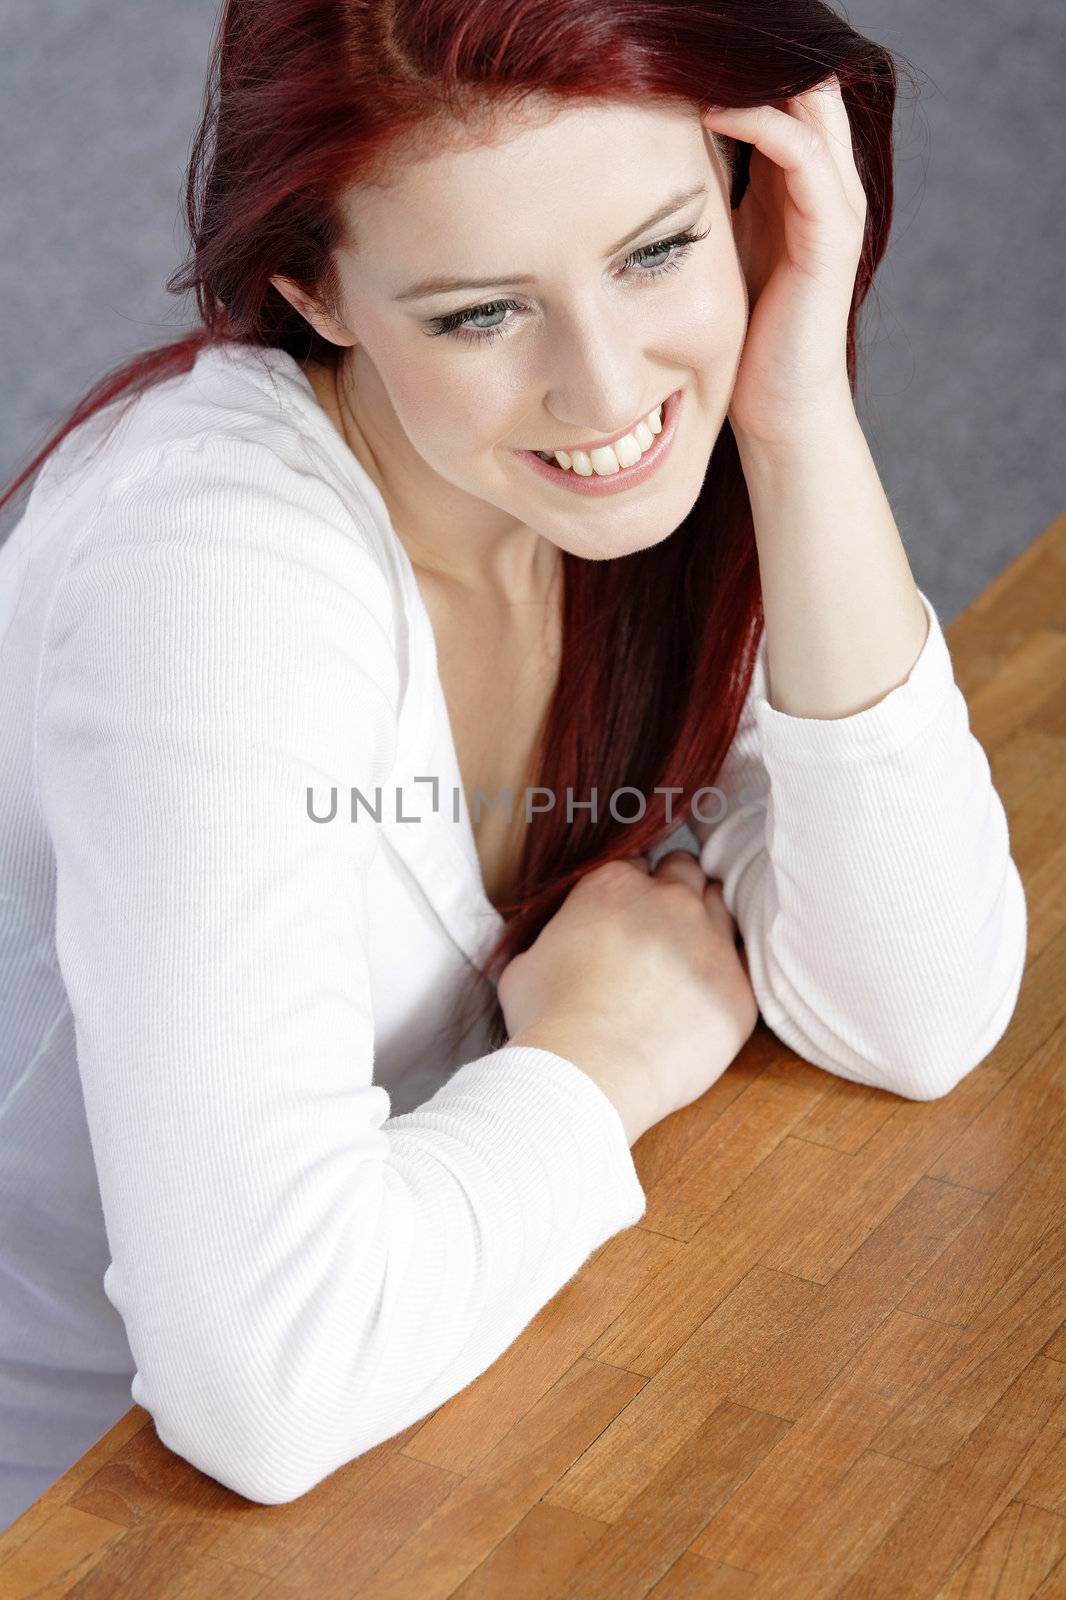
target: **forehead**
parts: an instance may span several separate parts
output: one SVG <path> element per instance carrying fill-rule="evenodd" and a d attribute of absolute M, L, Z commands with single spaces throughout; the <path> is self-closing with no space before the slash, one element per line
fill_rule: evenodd
<path fill-rule="evenodd" d="M 576 203 L 582 211 L 593 209 L 598 195 L 605 198 L 605 215 L 629 194 L 631 211 L 707 174 L 707 149 L 714 150 L 694 102 L 583 102 L 563 104 L 532 99 L 518 111 L 488 114 L 461 122 L 437 118 L 410 132 L 372 182 L 353 184 L 343 198 L 350 240 L 367 243 L 372 229 L 386 229 L 391 236 L 418 236 L 426 242 L 434 229 L 448 233 L 461 218 L 464 230 L 479 216 L 497 228 L 521 229 L 523 220 L 543 228 L 546 214 L 560 216 Z"/>

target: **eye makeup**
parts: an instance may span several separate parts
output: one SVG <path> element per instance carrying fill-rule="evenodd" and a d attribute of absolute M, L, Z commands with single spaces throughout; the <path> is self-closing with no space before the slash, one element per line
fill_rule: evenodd
<path fill-rule="evenodd" d="M 625 268 L 637 264 L 637 281 L 644 282 L 655 280 L 667 273 L 678 269 L 689 255 L 694 245 L 707 237 L 710 229 L 706 227 L 700 230 L 689 228 L 641 248 L 630 255 L 623 264 Z M 447 335 L 471 344 L 485 343 L 508 333 L 514 318 L 487 328 L 467 327 L 469 319 L 479 316 L 492 316 L 502 311 L 517 312 L 523 310 L 522 303 L 513 299 L 500 299 L 432 319 L 423 330 L 431 337 Z M 664 259 L 648 267 L 643 264 L 648 257 L 665 250 L 669 252 Z"/>

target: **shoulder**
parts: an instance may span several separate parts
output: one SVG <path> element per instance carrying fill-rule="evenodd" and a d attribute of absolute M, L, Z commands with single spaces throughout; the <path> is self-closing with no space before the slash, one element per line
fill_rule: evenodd
<path fill-rule="evenodd" d="M 69 576 L 86 562 L 122 563 L 131 576 L 198 553 L 202 573 L 222 575 L 234 562 L 264 580 L 315 591 L 325 608 L 346 591 L 355 595 L 394 643 L 404 602 L 386 525 L 356 461 L 344 462 L 306 379 L 286 352 L 245 347 L 203 350 L 189 372 L 145 390 L 117 422 L 100 414 L 78 433 L 41 493 L 52 509 L 73 514 L 66 572 Z"/>
<path fill-rule="evenodd" d="M 261 438 L 198 435 L 159 441 L 112 476 L 70 543 L 53 588 L 42 632 L 41 698 L 65 684 L 113 709 L 128 727 L 153 730 L 164 707 L 171 732 L 183 716 L 210 725 L 218 718 L 235 729 L 269 729 L 269 740 L 307 740 L 321 723 L 323 739 L 343 739 L 359 717 L 368 742 L 392 739 L 403 692 L 395 596 L 387 574 L 341 496 L 312 467 Z"/>
<path fill-rule="evenodd" d="M 296 361 L 281 349 L 231 343 L 210 345 L 200 350 L 187 370 L 152 383 L 140 390 L 127 390 L 77 426 L 53 452 L 39 477 L 74 489 L 90 478 L 95 486 L 131 474 L 160 451 L 212 440 L 224 443 L 252 440 L 269 445 L 294 462 L 306 453 L 307 430 L 314 431 L 315 394 Z"/>
<path fill-rule="evenodd" d="M 237 494 L 262 486 L 264 473 L 292 510 L 306 509 L 338 520 L 376 555 L 387 576 L 390 565 L 379 495 L 354 456 L 343 446 L 299 363 L 282 349 L 231 342 L 202 348 L 187 371 L 118 397 L 76 427 L 52 453 L 38 477 L 33 498 L 51 514 L 74 510 L 79 520 L 102 499 L 118 500 L 133 483 L 148 486 L 161 464 L 172 477 L 185 467 L 193 481 Z"/>

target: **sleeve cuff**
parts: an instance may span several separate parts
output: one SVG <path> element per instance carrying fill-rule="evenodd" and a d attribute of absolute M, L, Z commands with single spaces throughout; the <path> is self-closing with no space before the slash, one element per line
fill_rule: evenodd
<path fill-rule="evenodd" d="M 646 1213 L 646 1197 L 635 1168 L 623 1120 L 610 1098 L 590 1076 L 570 1060 L 538 1046 L 507 1046 L 459 1067 L 428 1102 L 436 1110 L 450 1110 L 467 1096 L 492 1105 L 499 1121 L 501 1141 L 510 1143 L 508 1158 L 515 1203 L 543 1203 L 545 1181 L 553 1187 L 576 1228 L 588 1228 L 598 1241 L 636 1223 Z M 519 1125 L 524 1135 L 516 1143 L 512 1137 Z"/>
<path fill-rule="evenodd" d="M 910 742 L 943 709 L 956 682 L 947 642 L 935 611 L 926 594 L 918 590 L 930 624 L 927 638 L 907 679 L 872 706 L 847 717 L 826 719 L 793 716 L 772 707 L 765 692 L 765 676 L 754 696 L 755 717 L 765 755 L 799 763 L 849 762 L 863 757 L 874 751 L 898 748 Z"/>

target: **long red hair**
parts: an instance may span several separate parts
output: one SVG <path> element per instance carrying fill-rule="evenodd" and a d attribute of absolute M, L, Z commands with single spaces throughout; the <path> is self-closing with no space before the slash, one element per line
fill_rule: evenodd
<path fill-rule="evenodd" d="M 891 52 L 858 33 L 821 0 L 530 0 L 222 0 L 185 188 L 190 253 L 165 286 L 175 295 L 195 290 L 201 326 L 112 370 L 96 384 L 0 497 L 2 509 L 63 439 L 95 412 L 126 395 L 115 419 L 149 386 L 189 370 L 201 348 L 228 341 L 275 347 L 333 368 L 345 351 L 320 337 L 268 280 L 282 274 L 328 310 L 338 308 L 339 285 L 331 252 L 344 236 L 340 202 L 348 186 L 380 176 L 429 121 L 448 131 L 521 108 L 529 97 L 599 100 L 667 98 L 743 107 L 785 100 L 837 73 L 851 122 L 856 162 L 868 199 L 866 234 L 848 325 L 847 370 L 855 393 L 855 320 L 887 244 L 893 204 L 892 125 L 898 72 Z M 530 945 L 581 876 L 610 859 L 659 844 L 684 820 L 696 789 L 713 784 L 738 723 L 763 629 L 761 589 L 750 503 L 731 428 L 723 423 L 699 496 L 681 525 L 657 545 L 613 561 L 585 561 L 563 553 L 563 647 L 558 684 L 541 730 L 532 779 L 555 795 L 555 805 L 525 828 L 520 893 L 502 909 L 507 923 L 482 967 L 492 1049 L 508 1037 L 494 984 L 507 961 Z M 731 205 L 737 206 L 747 185 L 749 146 L 718 139 L 731 176 Z M 641 821 L 617 822 L 606 804 L 621 788 L 637 789 L 647 805 Z M 601 805 L 596 822 L 585 808 L 566 821 L 565 792 L 585 801 L 594 782 Z M 638 808 L 631 795 L 617 803 L 627 817 Z"/>

